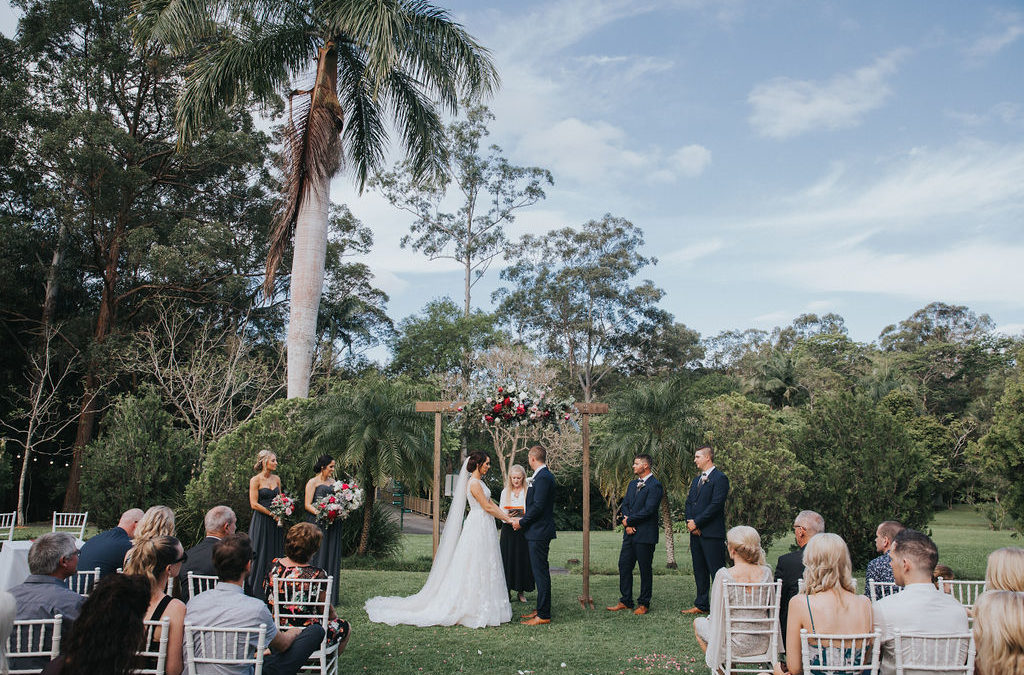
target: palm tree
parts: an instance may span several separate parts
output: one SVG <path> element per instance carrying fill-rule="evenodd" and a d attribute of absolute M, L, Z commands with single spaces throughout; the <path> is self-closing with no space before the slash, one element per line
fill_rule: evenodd
<path fill-rule="evenodd" d="M 758 386 L 767 397 L 773 408 L 780 409 L 786 406 L 793 406 L 798 404 L 806 398 L 808 392 L 807 387 L 800 383 L 797 363 L 792 354 L 776 350 L 771 353 L 759 366 L 757 381 Z"/>
<path fill-rule="evenodd" d="M 183 143 L 196 137 L 206 122 L 223 109 L 255 101 L 272 105 L 282 93 L 288 100 L 284 155 L 285 192 L 268 253 L 264 293 L 271 295 L 275 273 L 293 239 L 287 375 L 289 398 L 308 396 L 327 241 L 330 179 L 346 164 L 353 170 L 360 190 L 383 161 L 389 121 L 395 124 L 413 171 L 418 176 L 443 170 L 447 154 L 439 111 L 456 112 L 460 98 L 475 98 L 492 91 L 498 78 L 487 51 L 443 10 L 423 0 L 136 0 L 137 35 L 141 41 L 155 40 L 193 55 L 177 108 L 177 126 Z M 296 89 L 294 83 L 315 73 L 311 89 Z"/>
<path fill-rule="evenodd" d="M 355 384 L 350 390 L 326 396 L 323 402 L 311 415 L 308 430 L 311 448 L 335 457 L 338 465 L 350 470 L 364 490 L 363 520 L 357 555 L 365 555 L 368 546 L 375 490 L 390 478 L 415 483 L 423 482 L 432 467 L 432 448 L 429 419 L 415 412 L 416 392 L 401 380 L 391 381 L 372 374 Z"/>
<path fill-rule="evenodd" d="M 606 424 L 606 438 L 595 451 L 595 459 L 599 475 L 611 477 L 627 475 L 635 455 L 643 453 L 651 455 L 654 461 L 653 469 L 666 490 L 661 505 L 661 512 L 665 534 L 667 567 L 676 568 L 670 496 L 680 497 L 680 486 L 689 486 L 689 469 L 692 455 L 700 440 L 700 418 L 681 379 L 662 379 L 633 383 L 622 390 L 614 397 Z"/>

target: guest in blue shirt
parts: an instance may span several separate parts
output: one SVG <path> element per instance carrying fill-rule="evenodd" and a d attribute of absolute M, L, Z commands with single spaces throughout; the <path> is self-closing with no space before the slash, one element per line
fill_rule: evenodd
<path fill-rule="evenodd" d="M 876 593 L 876 597 L 871 598 L 871 592 L 870 581 L 889 583 L 895 583 L 889 552 L 892 547 L 897 535 L 905 528 L 899 521 L 883 521 L 876 530 L 875 546 L 880 555 L 869 562 L 866 569 L 866 573 L 864 593 L 872 600 L 877 600 L 885 596 L 880 592 Z"/>
<path fill-rule="evenodd" d="M 83 572 L 99 568 L 101 577 L 113 573 L 119 568 L 123 567 L 125 555 L 132 546 L 132 540 L 137 524 L 144 514 L 141 509 L 133 508 L 123 513 L 116 527 L 96 535 L 91 538 L 82 546 L 79 557 L 78 566 Z"/>

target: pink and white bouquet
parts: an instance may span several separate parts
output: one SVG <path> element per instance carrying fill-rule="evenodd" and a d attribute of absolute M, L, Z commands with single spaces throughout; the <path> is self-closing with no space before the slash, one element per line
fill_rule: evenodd
<path fill-rule="evenodd" d="M 294 500 L 282 492 L 273 498 L 268 509 L 279 524 L 283 524 L 285 517 L 293 515 L 295 507 Z"/>
<path fill-rule="evenodd" d="M 317 513 L 316 518 L 319 524 L 326 527 L 338 520 L 343 520 L 363 504 L 364 492 L 354 481 L 339 481 L 334 482 L 332 493 L 324 496 L 315 501 L 313 506 Z"/>

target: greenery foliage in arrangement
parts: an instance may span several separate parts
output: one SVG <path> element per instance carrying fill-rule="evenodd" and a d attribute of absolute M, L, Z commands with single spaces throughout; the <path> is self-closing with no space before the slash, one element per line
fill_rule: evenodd
<path fill-rule="evenodd" d="M 155 504 L 178 505 L 199 457 L 199 449 L 188 430 L 176 427 L 174 417 L 165 410 L 158 392 L 152 386 L 143 386 L 136 395 L 125 395 L 118 398 L 113 408 L 105 417 L 99 437 L 88 446 L 84 453 L 82 490 L 83 510 L 89 511 L 89 521 L 105 529 L 116 525 L 122 512 L 133 507 L 145 509 Z"/>

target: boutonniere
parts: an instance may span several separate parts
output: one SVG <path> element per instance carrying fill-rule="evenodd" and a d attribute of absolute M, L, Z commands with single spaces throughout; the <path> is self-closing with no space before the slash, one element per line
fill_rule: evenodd
<path fill-rule="evenodd" d="M 642 482 L 638 482 L 637 489 L 638 491 L 644 489 L 645 485 L 645 483 L 641 481 Z"/>
<path fill-rule="evenodd" d="M 526 487 L 528 488 L 532 487 L 533 479 L 534 481 L 533 477 L 527 477 L 525 480 Z"/>

